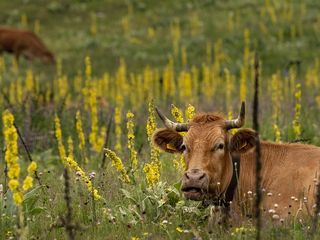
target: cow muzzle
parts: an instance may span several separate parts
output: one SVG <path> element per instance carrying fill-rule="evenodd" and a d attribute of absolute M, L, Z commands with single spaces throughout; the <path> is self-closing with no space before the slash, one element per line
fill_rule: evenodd
<path fill-rule="evenodd" d="M 208 175 L 202 170 L 198 169 L 193 169 L 185 172 L 182 179 L 182 185 L 181 189 L 186 199 L 194 200 L 198 201 L 203 200 L 206 195 L 208 191 L 209 181 Z"/>

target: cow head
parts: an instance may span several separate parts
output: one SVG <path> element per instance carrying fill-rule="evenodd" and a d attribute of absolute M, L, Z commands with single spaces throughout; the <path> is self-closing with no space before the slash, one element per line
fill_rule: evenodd
<path fill-rule="evenodd" d="M 212 113 L 198 114 L 187 124 L 183 124 L 172 122 L 157 109 L 157 113 L 164 123 L 166 128 L 160 129 L 155 132 L 153 136 L 154 144 L 164 151 L 171 153 L 183 153 L 186 163 L 186 170 L 182 178 L 182 190 L 186 199 L 200 200 L 217 197 L 224 193 L 228 187 L 232 177 L 233 172 L 232 161 L 232 155 L 246 152 L 255 146 L 256 132 L 250 129 L 242 129 L 233 135 L 228 131 L 233 128 L 239 128 L 243 126 L 245 119 L 245 105 L 243 101 L 238 119 L 226 120 L 220 114 Z M 184 137 L 178 132 L 186 132 Z"/>

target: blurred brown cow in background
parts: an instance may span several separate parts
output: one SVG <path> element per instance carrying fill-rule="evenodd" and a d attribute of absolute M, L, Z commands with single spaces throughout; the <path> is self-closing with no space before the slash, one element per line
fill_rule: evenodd
<path fill-rule="evenodd" d="M 2 52 L 6 52 L 14 54 L 17 61 L 19 60 L 20 55 L 24 56 L 26 59 L 31 61 L 37 58 L 41 59 L 45 63 L 54 64 L 55 60 L 54 56 L 47 48 L 37 35 L 31 31 L 27 30 L 22 30 L 6 27 L 0 27 L 0 55 Z"/>

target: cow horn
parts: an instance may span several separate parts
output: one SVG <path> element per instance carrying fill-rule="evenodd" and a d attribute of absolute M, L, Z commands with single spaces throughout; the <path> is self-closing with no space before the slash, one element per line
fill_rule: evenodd
<path fill-rule="evenodd" d="M 156 107 L 155 106 L 156 111 L 166 127 L 170 129 L 174 130 L 178 132 L 184 132 L 188 131 L 189 125 L 185 123 L 177 123 L 170 120 Z"/>
<path fill-rule="evenodd" d="M 243 126 L 245 121 L 245 102 L 242 102 L 239 116 L 238 117 L 238 118 L 231 120 L 227 120 L 226 123 L 226 128 L 227 130 L 235 128 L 239 128 Z"/>

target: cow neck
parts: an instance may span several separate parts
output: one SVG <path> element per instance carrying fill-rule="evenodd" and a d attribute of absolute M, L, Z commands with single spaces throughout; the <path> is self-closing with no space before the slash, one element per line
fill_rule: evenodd
<path fill-rule="evenodd" d="M 238 183 L 238 179 L 240 172 L 240 156 L 238 153 L 237 155 L 231 154 L 232 160 L 232 175 L 231 180 L 225 192 L 220 194 L 219 196 L 214 199 L 208 199 L 203 201 L 203 204 L 205 207 L 211 205 L 227 207 L 227 209 L 230 205 L 230 202 L 233 200 Z"/>

